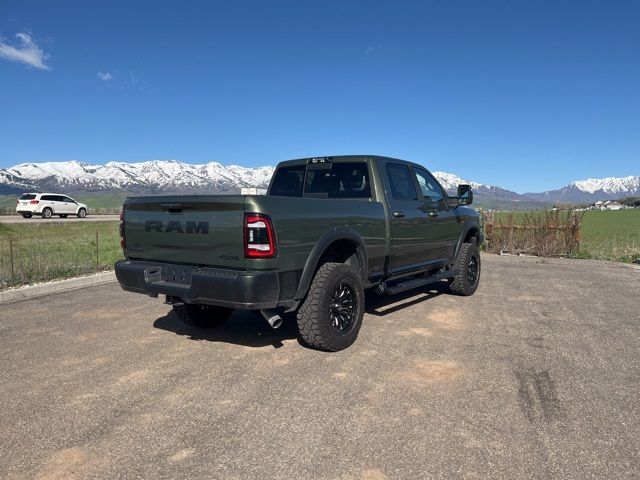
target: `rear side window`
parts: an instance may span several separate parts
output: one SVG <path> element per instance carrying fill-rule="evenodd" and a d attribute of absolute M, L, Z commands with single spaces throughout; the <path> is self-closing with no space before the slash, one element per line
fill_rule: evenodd
<path fill-rule="evenodd" d="M 56 196 L 52 195 L 43 195 L 41 198 L 41 200 L 46 201 L 57 201 L 57 200 Z"/>
<path fill-rule="evenodd" d="M 349 162 L 347 163 L 336 163 L 332 165 L 330 169 L 307 170 L 304 195 L 327 197 L 328 198 L 371 198 L 371 190 L 367 165 L 363 162 Z"/>
<path fill-rule="evenodd" d="M 303 186 L 305 170 L 305 165 L 299 165 L 295 166 L 283 167 L 277 170 L 272 183 L 269 194 L 276 196 L 282 196 L 301 197 L 303 192 Z"/>
<path fill-rule="evenodd" d="M 36 198 L 36 195 L 34 194 L 22 194 L 24 195 L 20 196 L 19 200 L 31 200 Z"/>
<path fill-rule="evenodd" d="M 392 197 L 397 200 L 417 200 L 418 197 L 413 178 L 407 166 L 398 164 L 387 164 L 386 169 L 389 181 Z"/>

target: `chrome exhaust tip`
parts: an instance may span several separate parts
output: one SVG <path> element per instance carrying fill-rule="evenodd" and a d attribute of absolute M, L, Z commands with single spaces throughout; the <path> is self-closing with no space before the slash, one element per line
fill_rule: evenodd
<path fill-rule="evenodd" d="M 273 329 L 277 329 L 283 324 L 283 320 L 280 316 L 275 309 L 266 309 L 264 310 L 260 310 L 260 312 L 263 317 L 269 324 Z"/>

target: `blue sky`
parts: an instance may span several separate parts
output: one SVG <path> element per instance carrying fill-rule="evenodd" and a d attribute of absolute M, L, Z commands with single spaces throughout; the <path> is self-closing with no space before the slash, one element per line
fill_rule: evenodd
<path fill-rule="evenodd" d="M 523 192 L 556 188 L 585 177 L 640 175 L 640 1 L 430 1 L 374 2 L 235 1 L 215 2 L 112 1 L 106 2 L 0 0 L 0 168 L 22 162 L 76 160 L 94 163 L 172 159 L 193 163 L 212 161 L 257 166 L 297 157 L 350 153 L 374 153 L 408 159 L 470 179 Z"/>

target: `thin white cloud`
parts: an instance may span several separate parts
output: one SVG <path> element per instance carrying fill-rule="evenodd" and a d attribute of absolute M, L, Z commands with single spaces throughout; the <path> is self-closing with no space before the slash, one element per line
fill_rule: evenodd
<path fill-rule="evenodd" d="M 20 62 L 35 68 L 43 70 L 50 70 L 51 68 L 44 63 L 49 57 L 38 45 L 34 43 L 30 34 L 25 32 L 15 34 L 19 41 L 19 45 L 15 46 L 9 44 L 4 39 L 0 39 L 0 57 L 12 61 Z"/>
<path fill-rule="evenodd" d="M 97 72 L 97 78 L 106 86 L 107 86 L 122 90 L 129 89 L 135 90 L 147 94 L 151 94 L 148 88 L 146 81 L 138 77 L 133 71 L 127 70 L 121 70 L 118 68 L 114 68 L 108 71 L 101 71 Z"/>
<path fill-rule="evenodd" d="M 383 44 L 382 43 L 378 43 L 380 44 L 368 46 L 364 51 L 365 55 L 369 55 L 373 53 L 378 50 L 380 50 L 383 48 Z"/>

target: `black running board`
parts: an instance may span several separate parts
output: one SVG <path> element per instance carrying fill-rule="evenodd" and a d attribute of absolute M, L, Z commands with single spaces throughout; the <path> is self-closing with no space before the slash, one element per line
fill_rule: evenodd
<path fill-rule="evenodd" d="M 392 279 L 385 281 L 380 284 L 380 289 L 384 294 L 392 295 L 430 284 L 449 278 L 457 276 L 458 270 L 455 269 L 449 269 L 432 275 L 416 278 L 398 283 L 390 287 L 388 283 L 393 281 Z"/>

